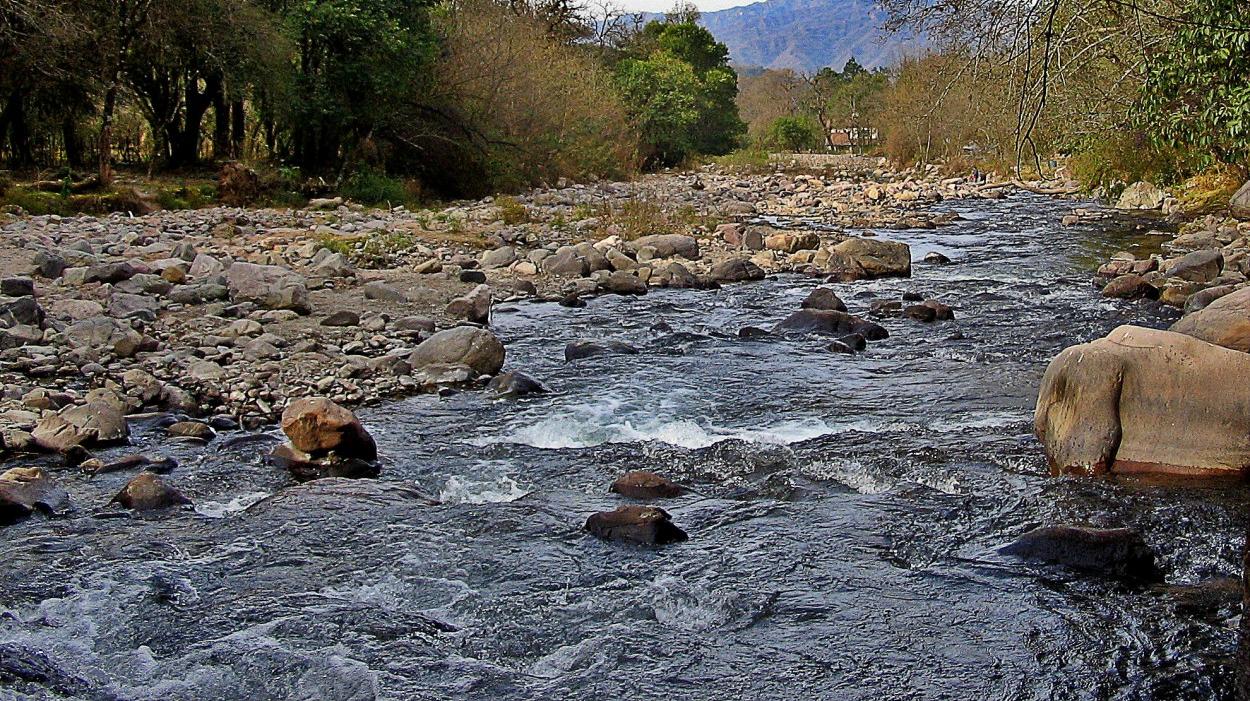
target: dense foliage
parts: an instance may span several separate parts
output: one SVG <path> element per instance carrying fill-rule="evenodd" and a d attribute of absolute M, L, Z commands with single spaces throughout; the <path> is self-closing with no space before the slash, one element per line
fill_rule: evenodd
<path fill-rule="evenodd" d="M 157 169 L 183 169 L 235 158 L 273 167 L 288 176 L 352 187 L 396 177 L 418 180 L 423 190 L 464 195 L 560 179 L 624 176 L 642 164 L 665 165 L 694 154 L 726 152 L 735 146 L 743 129 L 734 104 L 737 83 L 724 46 L 694 22 L 698 15 L 685 10 L 664 21 L 645 24 L 637 17 L 605 9 L 597 16 L 575 0 L 0 0 L 0 160 L 7 169 L 96 175 L 96 184 L 109 184 L 114 163 Z"/>
<path fill-rule="evenodd" d="M 643 30 L 630 57 L 624 59 L 616 67 L 617 83 L 632 116 L 639 125 L 647 148 L 646 160 L 655 165 L 674 165 L 694 153 L 721 155 L 735 148 L 746 129 L 737 112 L 737 74 L 728 64 L 728 50 L 706 30 L 691 21 L 648 24 Z"/>

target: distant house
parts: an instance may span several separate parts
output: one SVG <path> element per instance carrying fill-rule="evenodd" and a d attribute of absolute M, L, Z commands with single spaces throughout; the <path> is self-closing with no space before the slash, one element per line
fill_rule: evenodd
<path fill-rule="evenodd" d="M 878 129 L 863 127 L 850 127 L 848 128 L 835 128 L 830 130 L 829 143 L 833 150 L 839 152 L 865 148 L 877 144 L 879 137 Z"/>

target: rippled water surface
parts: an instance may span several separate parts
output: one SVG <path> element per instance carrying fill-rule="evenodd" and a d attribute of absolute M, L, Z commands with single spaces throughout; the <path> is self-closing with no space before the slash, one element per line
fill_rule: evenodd
<path fill-rule="evenodd" d="M 709 292 L 655 291 L 641 298 L 597 298 L 585 310 L 518 302 L 495 315 L 512 366 L 543 381 L 551 396 L 494 402 L 475 392 L 414 398 L 361 411 L 385 456 L 382 484 L 288 487 L 286 475 L 261 463 L 268 442 L 225 439 L 206 449 L 173 447 L 182 464 L 170 478 L 198 503 L 194 510 L 133 519 L 97 513 L 128 475 L 84 479 L 64 473 L 79 510 L 62 520 L 35 519 L 5 530 L 7 563 L 0 571 L 0 688 L 24 698 L 155 699 L 597 699 L 637 695 L 684 699 L 1227 699 L 1237 612 L 1232 604 L 1185 606 L 1184 591 L 1238 573 L 1247 497 L 1244 487 L 1052 479 L 1031 430 L 1032 404 L 1045 363 L 1065 346 L 1100 336 L 1121 323 L 1166 324 L 1159 310 L 1103 301 L 1087 283 L 1092 266 L 1109 252 L 1152 241 L 1126 232 L 1057 226 L 1070 205 L 1030 197 L 949 205 L 966 220 L 937 231 L 880 232 L 910 244 L 917 261 L 933 249 L 954 258 L 954 266 L 916 265 L 913 279 L 835 285 L 853 312 L 913 290 L 953 305 L 958 320 L 935 324 L 886 319 L 892 337 L 853 357 L 829 353 L 820 338 L 738 340 L 740 326 L 769 326 L 793 311 L 817 281 L 791 276 Z M 1141 589 L 1000 556 L 997 549 L 1031 527 L 1060 521 L 1140 528 L 1159 555 L 1169 586 Z M 579 531 L 586 515 L 624 503 L 605 487 L 629 468 L 662 472 L 696 490 L 664 505 L 692 538 L 658 550 L 603 543 Z M 563 361 L 564 344 L 586 338 L 619 338 L 640 347 L 640 355 Z M 145 447 L 171 449 L 141 431 Z"/>

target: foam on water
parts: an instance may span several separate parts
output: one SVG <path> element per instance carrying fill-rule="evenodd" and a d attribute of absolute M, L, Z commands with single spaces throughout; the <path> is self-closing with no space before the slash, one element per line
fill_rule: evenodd
<path fill-rule="evenodd" d="M 224 518 L 229 515 L 244 511 L 251 506 L 270 496 L 268 492 L 249 492 L 236 497 L 228 502 L 217 502 L 211 501 L 200 503 L 195 506 L 196 513 L 209 518 Z"/>
<path fill-rule="evenodd" d="M 448 503 L 469 504 L 501 503 L 515 501 L 527 495 L 530 491 L 522 489 L 512 477 L 504 476 L 493 478 L 479 478 L 459 476 L 450 476 L 438 494 L 440 501 Z"/>
<path fill-rule="evenodd" d="M 885 433 L 907 430 L 914 427 L 906 422 L 865 419 L 831 422 L 812 417 L 802 417 L 756 427 L 720 426 L 702 419 L 680 417 L 680 413 L 699 414 L 696 407 L 687 407 L 683 413 L 679 408 L 664 416 L 649 416 L 641 410 L 618 413 L 619 405 L 597 406 L 586 405 L 546 417 L 498 435 L 470 439 L 466 442 L 481 447 L 496 444 L 515 444 L 550 450 L 587 448 L 607 444 L 658 442 L 686 449 L 706 448 L 724 441 L 735 440 L 761 444 L 790 445 L 825 436 L 852 432 Z"/>

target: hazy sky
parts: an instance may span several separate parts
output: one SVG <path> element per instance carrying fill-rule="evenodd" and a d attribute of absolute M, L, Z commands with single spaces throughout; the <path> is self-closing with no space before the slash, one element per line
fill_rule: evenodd
<path fill-rule="evenodd" d="M 629 11 L 665 12 L 674 6 L 674 0 L 616 0 L 616 4 Z M 694 4 L 702 11 L 712 11 L 725 8 L 750 4 L 760 0 L 694 0 Z"/>

